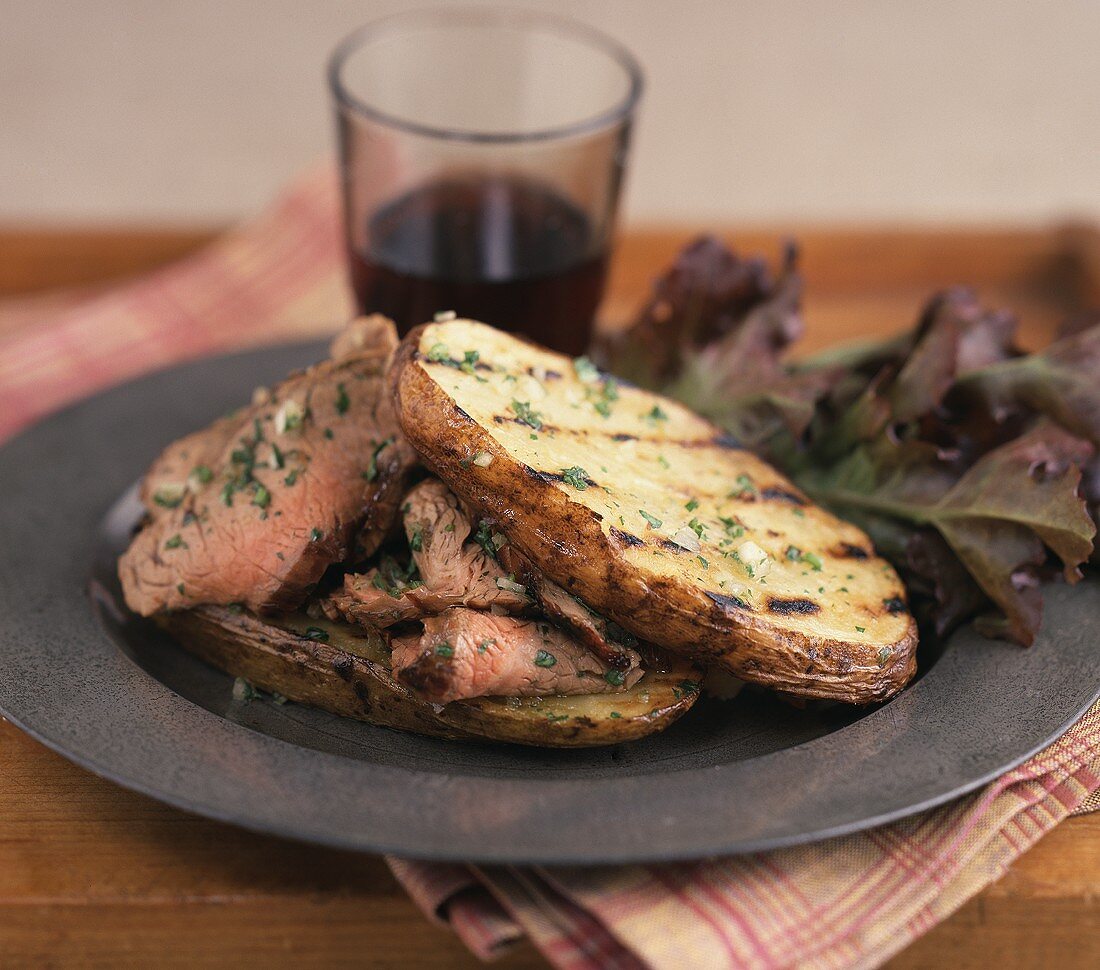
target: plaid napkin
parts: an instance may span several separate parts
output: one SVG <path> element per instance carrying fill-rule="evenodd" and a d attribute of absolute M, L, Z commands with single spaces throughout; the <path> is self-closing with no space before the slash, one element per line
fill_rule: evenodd
<path fill-rule="evenodd" d="M 1100 808 L 1100 703 L 1055 744 L 976 794 L 895 824 L 809 846 L 689 864 L 584 868 L 481 867 L 388 860 L 395 875 L 430 918 L 447 924 L 476 955 L 489 960 L 525 936 L 558 968 L 803 967 L 873 967 L 899 951 L 1005 872 L 1010 863 L 1070 813 Z M 183 261 L 115 291 L 87 298 L 28 298 L 0 306 L 0 439 L 67 402 L 152 368 L 231 348 L 330 332 L 350 314 L 339 235 L 335 181 L 328 167 L 309 174 L 260 219 Z"/>

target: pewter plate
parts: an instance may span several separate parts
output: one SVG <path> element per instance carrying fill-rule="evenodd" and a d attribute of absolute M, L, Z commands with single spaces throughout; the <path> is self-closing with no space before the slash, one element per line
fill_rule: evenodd
<path fill-rule="evenodd" d="M 119 609 L 113 563 L 139 513 L 132 485 L 164 444 L 247 400 L 249 390 L 324 355 L 321 345 L 279 347 L 185 365 L 123 386 L 60 413 L 0 449 L 0 713 L 48 746 L 104 778 L 186 810 L 260 831 L 328 845 L 439 860 L 584 864 L 688 859 L 796 844 L 873 826 L 941 803 L 975 789 L 1053 740 L 1100 695 L 1100 581 L 1048 588 L 1045 629 L 1028 651 L 962 631 L 937 655 L 924 651 L 920 679 L 890 703 L 871 710 L 797 710 L 749 691 L 730 702 L 705 701 L 662 735 L 630 745 L 586 751 L 556 751 L 425 739 L 344 719 L 298 705 L 234 702 L 229 678 L 177 649 L 165 635 Z"/>

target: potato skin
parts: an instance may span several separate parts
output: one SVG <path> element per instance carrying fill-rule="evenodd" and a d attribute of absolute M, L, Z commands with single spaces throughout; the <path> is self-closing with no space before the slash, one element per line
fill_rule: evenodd
<path fill-rule="evenodd" d="M 884 701 L 898 692 L 915 674 L 916 623 L 910 618 L 903 637 L 886 647 L 777 628 L 766 616 L 721 605 L 699 588 L 646 572 L 627 562 L 592 510 L 574 502 L 557 485 L 534 476 L 452 399 L 421 365 L 420 344 L 429 323 L 406 335 L 391 367 L 390 382 L 400 425 L 425 464 L 465 501 L 498 521 L 502 532 L 547 575 L 595 609 L 637 635 L 701 663 L 719 663 L 744 680 L 794 695 L 860 704 Z M 471 458 L 482 452 L 493 456 L 488 467 L 471 466 Z"/>
<path fill-rule="evenodd" d="M 543 747 L 588 747 L 624 743 L 664 729 L 690 708 L 698 697 L 699 671 L 684 662 L 673 663 L 667 671 L 650 670 L 634 689 L 618 694 L 516 699 L 481 698 L 449 704 L 437 710 L 392 677 L 389 666 L 389 649 L 380 635 L 366 629 L 297 614 L 267 618 L 222 607 L 202 607 L 192 610 L 162 614 L 155 619 L 180 645 L 202 660 L 265 691 L 282 694 L 290 700 L 381 726 L 452 740 L 491 740 Z M 326 639 L 311 638 L 304 633 L 310 629 L 321 632 Z"/>

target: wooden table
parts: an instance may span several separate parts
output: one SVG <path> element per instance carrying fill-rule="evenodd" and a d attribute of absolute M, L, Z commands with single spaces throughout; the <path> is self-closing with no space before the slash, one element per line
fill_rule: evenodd
<path fill-rule="evenodd" d="M 194 966 L 211 967 L 347 965 L 377 967 L 470 967 L 478 965 L 453 937 L 425 922 L 378 858 L 299 845 L 248 833 L 179 812 L 86 774 L 0 720 L 0 966 Z M 962 281 L 976 284 L 987 299 L 1019 308 L 1029 344 L 1044 340 L 1064 312 L 1082 304 L 1100 305 L 1100 244 L 1088 226 L 1021 231 L 944 231 L 849 230 L 794 232 L 804 242 L 809 347 L 906 326 L 934 288 Z M 1069 820 L 1024 857 L 999 881 L 890 963 L 892 968 L 1100 967 L 1100 813 Z M 209 230 L 76 231 L 0 229 L 0 296 L 95 286 L 133 274 L 193 249 L 212 237 Z M 622 318 L 640 299 L 654 270 L 668 259 L 688 233 L 672 230 L 630 234 L 618 250 L 607 315 Z M 782 231 L 738 232 L 742 249 L 775 252 Z M 508 970 L 544 965 L 534 951 L 525 947 L 497 965 Z M 54 297 L 38 295 L 24 305 L 44 305 Z"/>

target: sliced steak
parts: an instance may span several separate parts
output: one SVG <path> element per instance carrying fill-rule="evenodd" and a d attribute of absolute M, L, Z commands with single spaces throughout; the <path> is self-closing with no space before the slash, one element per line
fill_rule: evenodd
<path fill-rule="evenodd" d="M 169 448 L 154 465 L 147 490 L 157 512 L 120 559 L 119 573 L 128 606 L 140 614 L 207 604 L 240 603 L 255 611 L 298 607 L 328 566 L 345 558 L 351 538 L 365 521 L 381 538 L 389 528 L 416 457 L 397 429 L 388 394 L 383 394 L 383 377 L 397 339 L 391 324 L 378 318 L 354 323 L 362 350 L 344 349 L 348 355 L 296 374 L 270 391 L 258 393 L 252 405 Z M 167 473 L 176 481 L 184 470 L 183 487 L 166 496 L 162 493 Z"/>
<path fill-rule="evenodd" d="M 532 601 L 478 541 L 471 541 L 472 522 L 455 497 L 438 479 L 428 479 L 411 489 L 402 504 L 405 531 L 416 572 L 403 577 L 391 566 L 346 576 L 343 587 L 322 604 L 330 618 L 342 617 L 350 621 L 382 628 L 404 621 L 416 619 L 458 606 L 517 614 L 531 609 Z M 491 547 L 491 536 L 483 539 Z"/>
<path fill-rule="evenodd" d="M 500 550 L 500 561 L 533 595 L 547 617 L 572 635 L 612 667 L 625 670 L 636 667 L 641 660 L 634 648 L 638 643 L 637 638 L 593 611 L 562 587 L 550 580 L 509 544 L 504 544 Z"/>
<path fill-rule="evenodd" d="M 623 672 L 604 663 L 581 644 L 546 621 L 520 619 L 463 608 L 455 608 L 425 619 L 421 637 L 398 638 L 393 641 L 392 664 L 397 678 L 429 700 L 442 704 L 457 700 L 486 696 L 514 697 L 561 694 L 588 694 L 623 691 L 633 686 L 643 675 L 641 668 Z"/>

